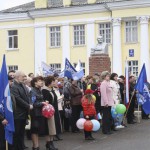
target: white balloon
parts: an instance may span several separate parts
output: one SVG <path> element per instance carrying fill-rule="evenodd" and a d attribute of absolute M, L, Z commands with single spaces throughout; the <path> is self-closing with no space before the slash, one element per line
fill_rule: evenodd
<path fill-rule="evenodd" d="M 100 125 L 99 121 L 98 121 L 94 119 L 90 121 L 93 123 L 93 127 L 92 131 L 98 131 L 100 129 Z"/>
<path fill-rule="evenodd" d="M 81 118 L 76 122 L 76 126 L 80 129 L 84 129 L 84 124 L 86 120 L 87 119 Z"/>

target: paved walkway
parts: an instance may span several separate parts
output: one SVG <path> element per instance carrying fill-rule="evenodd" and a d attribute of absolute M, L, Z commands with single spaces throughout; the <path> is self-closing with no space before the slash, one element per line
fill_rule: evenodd
<path fill-rule="evenodd" d="M 133 125 L 128 125 L 128 127 L 124 129 L 119 130 L 121 131 L 114 132 L 114 134 L 107 136 L 108 135 L 104 135 L 100 132 L 96 133 L 93 133 L 93 137 L 97 138 L 96 139 L 95 141 L 85 141 L 84 138 L 83 133 L 65 133 L 62 135 L 63 139 L 63 141 L 55 142 L 56 147 L 60 148 L 58 149 L 61 150 L 150 150 L 150 120 L 146 120 L 139 123 L 141 124 L 137 123 Z M 40 141 L 41 147 L 40 145 L 41 150 L 45 150 L 45 143 L 44 138 L 41 138 Z M 31 149 L 32 145 L 31 141 L 26 141 L 26 145 L 30 147 L 28 148 Z"/>

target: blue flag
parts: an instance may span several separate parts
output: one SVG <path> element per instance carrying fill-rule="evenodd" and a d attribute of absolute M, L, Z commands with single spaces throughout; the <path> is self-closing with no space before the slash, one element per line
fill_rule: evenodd
<path fill-rule="evenodd" d="M 137 89 L 139 93 L 142 94 L 143 94 L 143 89 L 146 82 L 147 84 L 147 77 L 145 65 L 144 63 L 140 73 L 137 83 L 135 87 L 136 91 Z"/>
<path fill-rule="evenodd" d="M 67 58 L 66 57 L 65 63 L 65 67 L 64 76 L 68 78 L 73 79 L 73 74 L 77 72 L 73 66 L 71 64 Z"/>
<path fill-rule="evenodd" d="M 140 73 L 140 76 L 139 77 L 136 85 L 135 88 L 138 92 L 136 95 L 137 97 L 138 103 L 143 106 L 143 109 L 146 114 L 150 114 L 150 94 L 147 84 L 147 76 L 146 71 L 145 64 L 144 64 Z"/>
<path fill-rule="evenodd" d="M 14 125 L 14 121 L 12 105 L 11 97 L 10 92 L 8 80 L 7 70 L 5 58 L 5 54 L 3 57 L 3 61 L 1 70 L 0 79 L 0 106 L 3 108 L 0 110 L 3 110 L 3 114 L 5 118 L 8 122 L 8 123 L 5 127 L 5 138 L 8 142 L 8 143 L 12 144 L 13 142 L 13 133 L 15 130 Z"/>
<path fill-rule="evenodd" d="M 84 72 L 82 68 L 80 71 L 76 72 L 72 75 L 74 80 L 78 80 L 82 78 L 84 76 Z"/>

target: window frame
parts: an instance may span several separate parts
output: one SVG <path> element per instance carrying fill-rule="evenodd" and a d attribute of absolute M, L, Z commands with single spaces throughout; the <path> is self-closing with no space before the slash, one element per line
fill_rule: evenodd
<path fill-rule="evenodd" d="M 137 20 L 127 20 L 127 21 L 125 21 L 125 43 L 130 44 L 130 43 L 137 43 L 138 42 L 138 21 Z M 135 25 L 133 25 L 133 22 L 136 22 L 136 40 L 135 41 L 133 41 L 133 34 L 134 32 L 133 32 L 133 27 L 135 29 Z M 127 29 L 130 29 L 130 36 L 129 33 L 128 34 L 129 37 L 128 38 L 130 38 L 130 40 L 129 39 L 127 40 Z M 130 27 L 127 27 L 127 22 L 132 24 L 130 24 Z M 128 32 L 129 32 L 129 31 Z"/>
<path fill-rule="evenodd" d="M 130 60 L 128 62 L 129 71 L 130 71 L 131 75 L 134 75 L 135 77 L 138 77 L 139 74 L 139 61 L 138 60 Z M 134 63 L 135 63 L 135 66 Z M 130 65 L 130 64 L 132 64 Z M 133 69 L 133 68 L 135 68 Z M 134 69 L 136 69 L 134 70 Z"/>
<path fill-rule="evenodd" d="M 86 44 L 86 32 L 85 28 L 86 30 L 86 25 L 84 24 L 77 24 L 77 25 L 73 25 L 73 46 L 77 47 L 80 46 L 85 46 Z M 75 44 L 75 28 L 76 27 L 78 26 L 79 28 L 80 29 L 76 31 L 77 32 L 79 32 L 79 41 L 78 42 L 80 43 L 77 44 Z M 81 43 L 81 32 L 85 32 L 84 33 L 82 36 L 83 40 Z M 81 26 L 85 27 L 83 28 L 85 29 L 81 30 Z M 77 38 L 76 37 L 76 39 L 77 39 Z M 77 40 L 76 42 L 77 43 Z M 84 43 L 83 44 L 83 42 L 84 42 Z"/>
<path fill-rule="evenodd" d="M 18 65 L 9 65 L 7 66 L 8 70 L 8 71 L 13 70 L 18 71 L 19 70 L 18 67 L 19 69 Z M 16 70 L 16 68 L 17 68 L 17 69 Z"/>
<path fill-rule="evenodd" d="M 50 66 L 55 72 L 56 73 L 61 73 L 61 66 L 62 67 L 61 63 L 51 63 Z M 57 65 L 60 66 L 60 67 L 57 67 Z"/>
<path fill-rule="evenodd" d="M 103 38 L 104 39 L 103 42 L 106 42 L 107 44 L 111 44 L 112 43 L 112 25 L 111 22 L 103 22 L 103 23 L 98 23 L 98 33 L 99 33 L 99 37 L 101 34 L 100 34 L 101 28 L 100 28 L 100 25 L 102 25 L 103 24 L 104 25 L 104 28 L 102 28 L 104 31 L 105 32 L 104 34 L 104 36 L 102 34 Z M 110 38 L 109 38 L 109 42 L 107 42 L 107 40 L 108 39 L 106 35 L 106 33 L 107 33 L 106 30 L 110 30 Z M 106 28 L 106 24 L 109 24 L 110 25 L 110 28 Z M 105 37 L 104 36 L 105 36 Z"/>
<path fill-rule="evenodd" d="M 49 43 L 50 48 L 57 48 L 61 47 L 61 27 L 59 26 L 50 26 L 49 29 L 49 39 L 50 45 Z M 52 40 L 53 36 L 52 38 L 51 34 L 54 34 L 54 47 L 52 44 Z M 54 31 L 51 31 L 52 28 L 54 28 Z M 59 31 L 57 31 L 57 28 L 59 28 Z M 59 37 L 59 42 L 58 40 Z M 57 34 L 58 34 L 58 35 L 57 36 Z M 59 44 L 58 45 L 58 43 L 59 43 Z"/>
<path fill-rule="evenodd" d="M 8 38 L 7 42 L 8 41 L 7 45 L 7 49 L 10 50 L 17 50 L 18 48 L 18 42 L 19 44 L 18 39 L 18 30 L 11 30 L 7 30 L 7 40 Z M 12 32 L 17 31 L 17 34 L 12 35 L 11 36 L 9 32 L 11 32 L 12 31 Z M 15 47 L 15 42 L 14 38 L 17 37 L 17 47 Z M 12 47 L 10 47 L 10 38 L 12 38 Z"/>

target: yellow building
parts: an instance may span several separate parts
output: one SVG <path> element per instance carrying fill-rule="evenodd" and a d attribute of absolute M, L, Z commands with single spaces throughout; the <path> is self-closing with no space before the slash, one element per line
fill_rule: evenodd
<path fill-rule="evenodd" d="M 32 72 L 38 73 L 41 65 L 41 61 L 43 61 L 50 65 L 58 71 L 64 69 L 64 61 L 66 57 L 75 65 L 78 61 L 80 59 L 87 75 L 89 72 L 89 63 L 88 59 L 92 48 L 96 45 L 97 41 L 96 40 L 99 35 L 103 36 L 105 42 L 107 42 L 109 46 L 109 53 L 111 60 L 111 64 L 112 72 L 117 72 L 119 75 L 124 74 L 125 61 L 126 57 L 129 62 L 131 73 L 137 76 L 140 69 L 143 63 L 146 63 L 148 77 L 150 74 L 150 65 L 149 46 L 150 38 L 149 40 L 150 30 L 149 20 L 150 12 L 150 0 L 96 0 L 34 0 L 36 1 L 2 11 L 0 14 L 0 57 L 1 59 L 3 54 L 6 54 L 8 69 L 23 70 L 27 73 Z"/>

